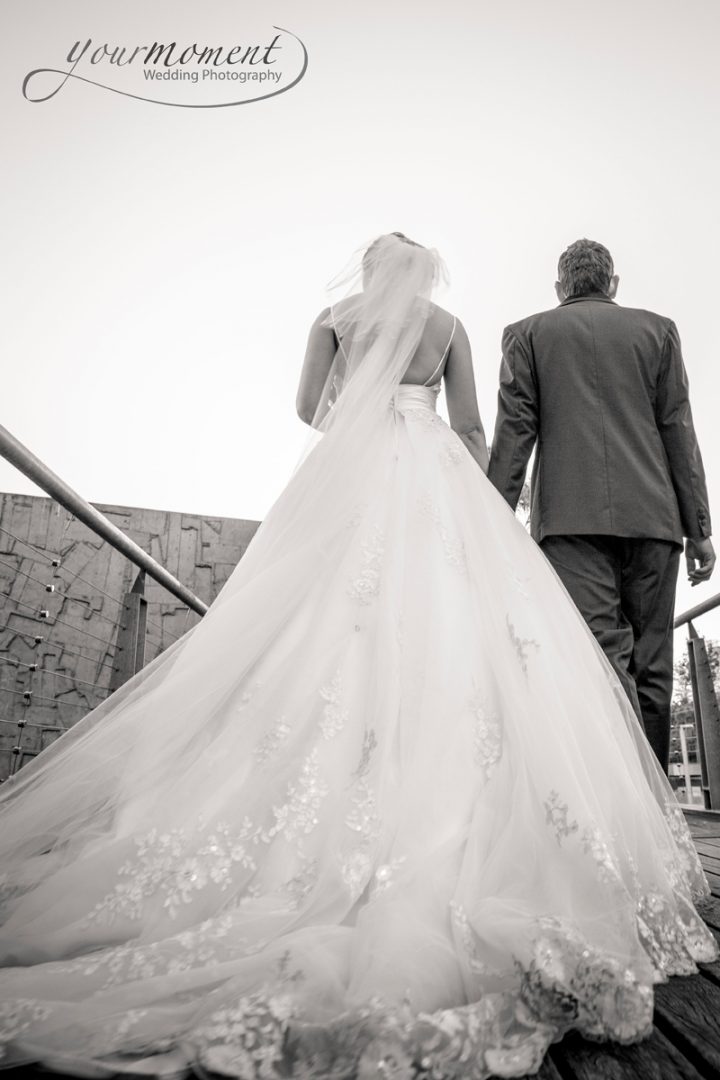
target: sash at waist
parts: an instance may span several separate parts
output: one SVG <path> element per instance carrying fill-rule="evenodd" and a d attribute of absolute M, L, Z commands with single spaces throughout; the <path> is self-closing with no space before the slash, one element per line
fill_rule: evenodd
<path fill-rule="evenodd" d="M 397 410 L 402 413 L 406 409 L 425 409 L 436 413 L 436 407 L 438 388 L 429 386 L 405 384 L 400 384 L 397 388 L 393 397 L 393 402 Z"/>

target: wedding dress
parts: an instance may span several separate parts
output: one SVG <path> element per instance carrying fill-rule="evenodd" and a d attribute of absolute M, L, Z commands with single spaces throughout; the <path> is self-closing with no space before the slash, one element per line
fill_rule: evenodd
<path fill-rule="evenodd" d="M 232 1077 L 510 1077 L 537 1070 L 550 1043 L 572 1028 L 591 1038 L 633 1042 L 650 1032 L 654 984 L 717 957 L 717 946 L 694 906 L 709 890 L 681 812 L 612 670 L 547 561 L 435 407 L 439 385 L 402 384 L 408 356 L 384 375 L 390 343 L 411 351 L 428 310 L 406 338 L 407 322 L 368 348 L 362 365 L 331 407 L 325 434 L 305 459 L 204 619 L 22 772 L 3 792 L 0 1017 L 5 1067 L 36 1059 L 83 1076 L 131 1072 L 179 1075 L 194 1068 Z M 376 382 L 379 396 L 359 429 L 352 425 Z"/>

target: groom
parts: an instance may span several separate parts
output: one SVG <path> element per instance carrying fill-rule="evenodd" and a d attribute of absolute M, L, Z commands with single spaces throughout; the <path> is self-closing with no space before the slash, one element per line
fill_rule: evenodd
<path fill-rule="evenodd" d="M 705 477 L 688 398 L 688 384 L 676 326 L 671 320 L 648 311 L 622 307 L 614 302 L 618 281 L 610 254 L 603 245 L 584 239 L 571 244 L 559 259 L 558 307 L 508 326 L 503 333 L 498 411 L 488 476 L 514 510 L 520 495 L 530 454 L 537 443 L 531 486 L 531 530 L 614 667 L 665 771 L 668 765 L 673 664 L 673 617 L 675 588 L 683 536 L 689 580 L 694 585 L 709 579 L 715 563 Z"/>

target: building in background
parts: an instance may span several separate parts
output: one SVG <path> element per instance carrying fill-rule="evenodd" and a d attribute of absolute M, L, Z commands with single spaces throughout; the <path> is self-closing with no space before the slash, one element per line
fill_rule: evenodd
<path fill-rule="evenodd" d="M 118 658 L 118 634 L 122 625 L 125 597 L 138 583 L 139 568 L 50 498 L 19 494 L 0 494 L 0 779 L 4 779 L 102 701 L 110 691 Z M 95 507 L 209 606 L 241 559 L 260 522 L 94 503 Z M 144 578 L 146 628 L 142 645 L 146 664 L 199 620 L 200 616 L 150 578 Z"/>

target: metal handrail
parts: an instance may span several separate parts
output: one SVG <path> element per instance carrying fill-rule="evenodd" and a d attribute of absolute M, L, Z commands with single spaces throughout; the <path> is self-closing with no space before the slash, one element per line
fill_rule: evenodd
<path fill-rule="evenodd" d="M 0 454 L 82 522 L 189 607 L 200 615 L 204 615 L 209 607 L 91 504 L 71 488 L 6 429 L 0 425 Z"/>
<path fill-rule="evenodd" d="M 705 601 L 676 617 L 673 624 L 674 630 L 688 623 L 720 605 L 720 592 Z"/>
<path fill-rule="evenodd" d="M 720 812 L 720 709 L 715 684 L 705 640 L 696 630 L 693 621 L 720 606 L 720 593 L 676 616 L 673 624 L 675 629 L 686 625 L 688 633 L 687 649 L 693 706 L 695 732 L 697 736 L 697 754 L 700 767 L 701 789 L 705 811 Z M 680 730 L 685 775 L 686 791 L 690 784 L 689 762 L 684 729 Z"/>

